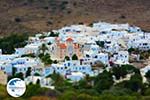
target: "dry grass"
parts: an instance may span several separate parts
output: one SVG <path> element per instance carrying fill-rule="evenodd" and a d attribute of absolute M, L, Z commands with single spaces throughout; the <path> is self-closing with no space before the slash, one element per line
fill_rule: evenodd
<path fill-rule="evenodd" d="M 5 35 L 13 33 L 23 33 L 27 32 L 32 33 L 43 31 L 50 31 L 50 30 L 59 28 L 66 25 L 75 24 L 82 22 L 88 24 L 94 21 L 99 20 L 115 23 L 124 23 L 129 22 L 130 24 L 134 24 L 141 27 L 145 30 L 150 30 L 150 2 L 149 0 L 0 0 L 0 29 L 0 33 L 1 35 Z M 16 18 L 20 18 L 20 22 L 16 22 L 14 19 Z M 69 2 L 67 4 L 63 4 L 64 1 L 65 1 Z M 30 1 L 35 1 L 33 2 L 28 2 Z M 47 22 L 52 22 L 50 23 Z"/>

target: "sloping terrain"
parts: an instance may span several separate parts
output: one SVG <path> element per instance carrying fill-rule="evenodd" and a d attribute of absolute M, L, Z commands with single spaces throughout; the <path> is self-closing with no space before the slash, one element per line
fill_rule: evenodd
<path fill-rule="evenodd" d="M 103 21 L 114 23 L 125 23 L 127 22 L 141 27 L 145 30 L 150 31 L 150 0 L 0 0 L 0 34 L 1 36 L 6 35 L 13 33 L 35 33 L 43 31 L 50 31 L 50 30 L 59 28 L 66 25 L 82 23 L 90 24 L 91 22 L 100 20 Z"/>

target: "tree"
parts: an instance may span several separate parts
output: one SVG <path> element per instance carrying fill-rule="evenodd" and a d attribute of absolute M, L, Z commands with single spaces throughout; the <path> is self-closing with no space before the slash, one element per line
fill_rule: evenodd
<path fill-rule="evenodd" d="M 75 53 L 72 57 L 72 60 L 78 60 L 78 58 L 76 54 Z"/>
<path fill-rule="evenodd" d="M 46 53 L 44 52 L 49 49 L 47 47 L 46 44 L 42 44 L 40 47 L 41 54 L 42 53 Z"/>
<path fill-rule="evenodd" d="M 124 78 L 127 74 L 127 70 L 123 70 L 125 69 L 119 66 L 115 67 L 112 68 L 112 73 L 115 77 L 117 80 L 121 78 Z"/>
<path fill-rule="evenodd" d="M 17 70 L 14 66 L 12 69 L 12 75 L 14 76 L 16 73 Z"/>
<path fill-rule="evenodd" d="M 54 82 L 54 85 L 58 87 L 61 86 L 63 86 L 64 79 L 61 75 L 57 73 L 54 73 L 51 75 L 50 76 Z"/>
<path fill-rule="evenodd" d="M 96 44 L 100 47 L 104 48 L 104 41 L 96 41 Z"/>
<path fill-rule="evenodd" d="M 113 67 L 112 70 L 112 74 L 115 75 L 116 79 L 125 78 L 127 74 L 130 74 L 134 72 L 134 73 L 138 73 L 138 68 L 137 70 L 134 66 L 130 65 L 126 64 L 128 65 L 117 66 Z"/>
<path fill-rule="evenodd" d="M 48 53 L 46 54 L 40 54 L 39 56 L 42 62 L 46 65 L 52 64 L 53 60 L 52 62 L 51 57 Z"/>
<path fill-rule="evenodd" d="M 69 56 L 65 56 L 65 60 L 69 61 L 70 59 L 70 57 Z"/>
<path fill-rule="evenodd" d="M 59 62 L 56 60 L 54 60 L 53 63 L 56 64 Z"/>
<path fill-rule="evenodd" d="M 26 93 L 25 91 L 24 97 L 26 98 L 37 95 L 40 93 L 41 89 L 40 85 L 38 84 L 34 84 L 36 85 L 30 84 L 32 85 L 28 85 L 27 88 Z"/>
<path fill-rule="evenodd" d="M 53 43 L 49 42 L 48 45 L 51 45 Z"/>
<path fill-rule="evenodd" d="M 150 70 L 147 72 L 146 72 L 145 76 L 148 82 L 150 83 Z"/>
<path fill-rule="evenodd" d="M 72 91 L 67 91 L 63 93 L 59 98 L 59 100 L 78 100 L 76 98 L 77 96 L 76 92 Z"/>
<path fill-rule="evenodd" d="M 99 74 L 95 79 L 94 82 L 95 88 L 97 91 L 101 93 L 103 91 L 110 88 L 113 84 L 114 83 L 112 75 L 109 71 L 108 73 L 106 70 L 104 72 Z"/>
<path fill-rule="evenodd" d="M 144 96 L 150 96 L 150 87 L 146 88 L 144 92 Z"/>
<path fill-rule="evenodd" d="M 24 76 L 22 72 L 18 73 L 17 73 L 12 77 L 15 78 L 19 78 L 23 80 L 24 78 Z"/>
<path fill-rule="evenodd" d="M 88 82 L 86 79 L 83 79 L 79 81 L 78 84 L 78 88 L 81 89 L 88 89 L 92 87 Z"/>
<path fill-rule="evenodd" d="M 38 73 L 34 73 L 34 76 L 40 76 L 40 74 Z"/>
<path fill-rule="evenodd" d="M 94 96 L 91 96 L 87 94 L 80 94 L 77 96 L 77 100 L 93 100 Z"/>
<path fill-rule="evenodd" d="M 50 37 L 58 37 L 59 35 L 59 33 L 55 33 L 52 31 L 50 35 Z"/>
<path fill-rule="evenodd" d="M 21 18 L 17 17 L 13 20 L 15 20 L 15 22 L 21 22 Z"/>
<path fill-rule="evenodd" d="M 11 35 L 6 37 L 0 38 L 0 48 L 1 48 L 3 53 L 6 54 L 11 54 L 15 52 L 15 49 L 13 48 L 18 48 L 23 47 L 27 44 L 26 40 L 28 39 L 28 35 L 26 34 L 16 35 L 18 34 L 13 34 Z"/>
<path fill-rule="evenodd" d="M 101 93 L 104 95 L 107 94 L 111 94 L 115 96 L 118 96 L 129 95 L 133 92 L 132 91 L 126 88 L 116 86 L 112 86 L 109 90 L 105 90 Z"/>
<path fill-rule="evenodd" d="M 31 67 L 29 67 L 26 72 L 26 77 L 31 76 Z"/>
<path fill-rule="evenodd" d="M 131 53 L 136 50 L 134 48 L 130 48 L 129 47 L 128 52 Z"/>
<path fill-rule="evenodd" d="M 127 88 L 132 90 L 133 91 L 137 92 L 141 91 L 141 90 L 143 86 L 143 84 L 142 79 L 143 81 L 141 74 L 138 74 L 136 73 L 132 76 L 131 76 L 130 80 L 126 82 L 125 87 L 127 87 Z"/>
<path fill-rule="evenodd" d="M 137 72 L 137 68 L 132 65 L 127 64 L 125 65 L 120 66 L 125 70 L 128 72 L 126 73 L 130 73 Z"/>

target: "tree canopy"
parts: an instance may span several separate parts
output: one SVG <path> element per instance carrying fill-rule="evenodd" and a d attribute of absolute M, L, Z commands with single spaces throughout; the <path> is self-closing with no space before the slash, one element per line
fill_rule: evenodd
<path fill-rule="evenodd" d="M 112 86 L 113 86 L 114 83 L 112 75 L 109 71 L 108 73 L 106 70 L 104 72 L 99 74 L 95 79 L 94 81 L 95 89 L 99 92 L 101 93 L 102 91 L 108 89 Z"/>
<path fill-rule="evenodd" d="M 28 36 L 29 35 L 25 34 L 16 35 L 18 34 L 13 34 L 11 35 L 0 39 L 0 49 L 2 49 L 2 52 L 5 54 L 11 54 L 15 52 L 15 48 L 18 48 L 23 47 L 27 44 L 26 40 L 28 40 Z"/>
<path fill-rule="evenodd" d="M 75 53 L 72 57 L 72 60 L 78 60 L 78 58 L 76 54 Z"/>

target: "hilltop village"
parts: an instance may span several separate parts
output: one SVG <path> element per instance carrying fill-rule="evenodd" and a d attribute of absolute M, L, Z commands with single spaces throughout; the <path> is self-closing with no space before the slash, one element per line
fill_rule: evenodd
<path fill-rule="evenodd" d="M 76 25 L 66 26 L 62 28 L 57 30 L 53 30 L 52 32 L 47 32 L 39 33 L 34 36 L 30 36 L 26 42 L 27 44 L 22 48 L 14 48 L 15 52 L 11 54 L 4 54 L 2 49 L 0 49 L 0 83 L 6 85 L 10 77 L 17 77 L 17 75 L 22 76 L 22 79 L 28 84 L 32 83 L 34 84 L 38 83 L 43 87 L 55 89 L 54 82 L 50 76 L 56 73 L 61 75 L 65 79 L 72 83 L 77 82 L 83 79 L 87 76 L 94 77 L 101 73 L 105 70 L 110 71 L 115 66 L 121 67 L 124 65 L 132 65 L 139 69 L 141 74 L 143 77 L 143 82 L 146 82 L 145 74 L 150 70 L 149 54 L 150 46 L 150 33 L 143 31 L 138 27 L 127 24 L 114 24 L 103 22 L 98 22 L 91 25 L 92 26 L 82 25 Z M 116 77 L 112 77 L 115 83 L 119 82 L 123 80 L 129 80 L 133 73 L 130 73 L 118 80 Z"/>

